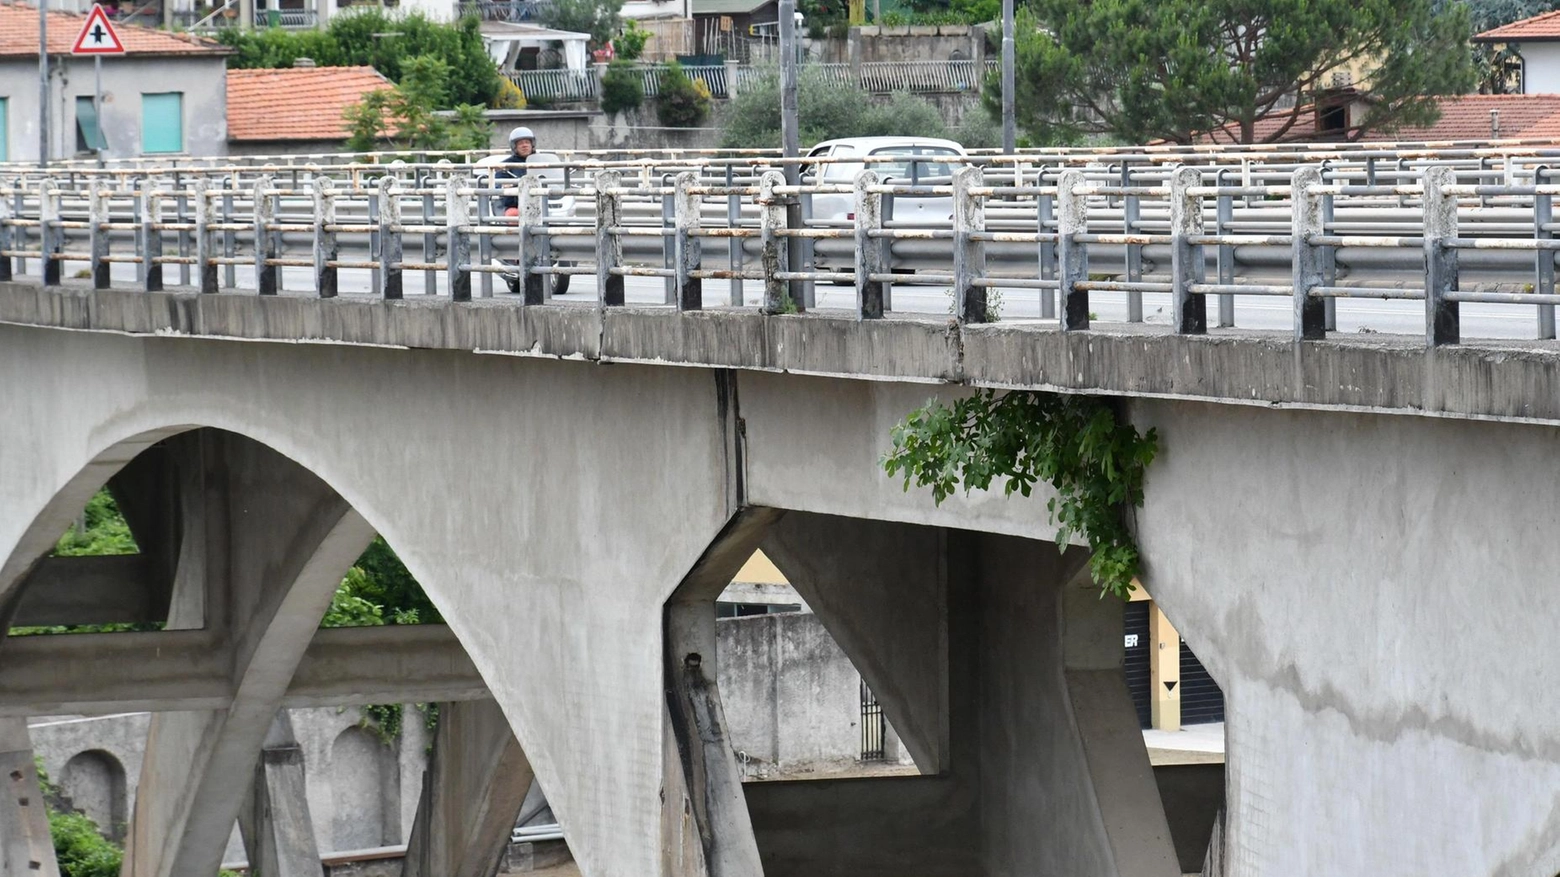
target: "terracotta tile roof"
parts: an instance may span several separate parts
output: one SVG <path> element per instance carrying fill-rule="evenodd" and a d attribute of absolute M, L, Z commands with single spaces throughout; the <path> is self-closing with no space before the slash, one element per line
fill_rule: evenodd
<path fill-rule="evenodd" d="M 1560 40 L 1560 9 L 1506 24 L 1473 36 L 1473 42 L 1503 42 Z"/>
<path fill-rule="evenodd" d="M 1560 136 L 1560 94 L 1500 95 L 1472 94 L 1444 98 L 1440 101 L 1441 117 L 1434 125 L 1422 128 L 1402 128 L 1388 132 L 1371 132 L 1361 139 L 1372 141 L 1420 142 L 1425 141 L 1480 141 L 1492 139 L 1491 110 L 1499 112 L 1499 139 L 1550 139 Z"/>
<path fill-rule="evenodd" d="M 232 53 L 230 49 L 210 40 L 133 25 L 116 23 L 113 28 L 124 44 L 128 54 L 153 55 L 223 55 Z M 36 6 L 6 3 L 0 5 L 0 57 L 38 57 L 38 12 Z M 48 15 L 48 50 L 50 55 L 68 55 L 87 16 L 52 11 Z"/>
<path fill-rule="evenodd" d="M 370 66 L 272 69 L 236 69 L 227 71 L 227 125 L 229 141 L 344 140 L 349 134 L 343 111 L 370 92 L 391 87 L 391 83 Z"/>

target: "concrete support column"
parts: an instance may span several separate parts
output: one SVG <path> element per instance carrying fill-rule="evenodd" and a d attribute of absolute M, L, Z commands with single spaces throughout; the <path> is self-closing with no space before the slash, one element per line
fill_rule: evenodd
<path fill-rule="evenodd" d="M 25 718 L 0 718 L 0 853 L 0 877 L 60 877 L 51 839 L 46 806 L 39 783 Z"/>
<path fill-rule="evenodd" d="M 127 877 L 171 877 L 215 873 L 249 787 L 255 761 L 296 668 L 342 576 L 373 536 L 371 528 L 328 486 L 290 460 L 254 442 L 233 435 L 202 431 L 179 437 L 184 534 L 168 622 L 169 629 L 207 628 L 221 631 L 230 645 L 235 698 L 229 710 L 162 713 L 152 719 L 122 872 Z"/>
<path fill-rule="evenodd" d="M 1166 731 L 1178 731 L 1181 727 L 1180 636 L 1158 605 L 1150 607 L 1149 638 L 1151 685 L 1151 722 L 1155 729 Z"/>
<path fill-rule="evenodd" d="M 440 704 L 439 723 L 402 872 L 405 877 L 492 877 L 535 776 L 499 705 L 493 700 Z"/>
<path fill-rule="evenodd" d="M 316 877 L 320 874 L 321 862 L 307 801 L 303 754 L 294 733 L 286 710 L 276 713 L 254 772 L 253 787 L 240 812 L 239 824 L 251 872 L 267 877 Z"/>

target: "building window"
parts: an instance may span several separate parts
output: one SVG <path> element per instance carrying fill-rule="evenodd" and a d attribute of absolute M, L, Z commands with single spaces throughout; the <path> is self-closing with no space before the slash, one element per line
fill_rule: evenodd
<path fill-rule="evenodd" d="M 107 148 L 102 134 L 96 106 L 93 98 L 89 96 L 77 96 L 76 101 L 76 149 L 78 153 L 95 151 Z"/>
<path fill-rule="evenodd" d="M 158 153 L 176 153 L 184 151 L 183 130 L 182 92 L 142 94 L 142 152 L 147 154 Z"/>

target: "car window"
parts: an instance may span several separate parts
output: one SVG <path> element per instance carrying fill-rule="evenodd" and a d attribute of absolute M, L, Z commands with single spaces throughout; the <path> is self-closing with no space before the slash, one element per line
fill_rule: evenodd
<path fill-rule="evenodd" d="M 823 179 L 832 182 L 850 181 L 862 168 L 861 162 L 837 161 L 825 166 Z M 846 145 L 838 145 L 831 156 L 836 159 L 852 157 L 858 153 L 857 147 Z"/>
<path fill-rule="evenodd" d="M 953 165 L 946 161 L 928 160 L 922 157 L 959 156 L 958 152 L 952 148 L 937 146 L 886 146 L 872 151 L 870 155 L 874 157 L 891 156 L 904 156 L 906 160 L 873 162 L 870 167 L 882 177 L 892 177 L 897 181 L 908 181 L 912 179 L 912 164 L 914 179 L 949 177 L 953 171 Z"/>

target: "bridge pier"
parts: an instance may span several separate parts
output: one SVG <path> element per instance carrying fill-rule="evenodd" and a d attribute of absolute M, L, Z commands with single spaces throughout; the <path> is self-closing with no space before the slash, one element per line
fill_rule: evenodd
<path fill-rule="evenodd" d="M 277 712 L 255 768 L 252 789 L 239 814 L 239 824 L 251 873 L 272 877 L 316 877 L 320 871 L 320 856 L 306 794 L 303 753 L 294 734 L 287 710 Z"/>
<path fill-rule="evenodd" d="M 0 877 L 60 877 L 51 837 L 46 805 L 37 774 L 26 719 L 18 717 L 0 718 Z"/>
<path fill-rule="evenodd" d="M 499 705 L 491 700 L 440 704 L 438 728 L 405 858 L 402 877 L 492 877 L 535 776 Z"/>
<path fill-rule="evenodd" d="M 235 697 L 228 710 L 159 712 L 152 719 L 125 852 L 124 877 L 175 877 L 216 872 L 251 783 L 255 762 L 292 677 L 344 572 L 372 539 L 372 530 L 334 491 L 294 462 L 250 440 L 231 434 L 201 431 L 176 438 L 183 530 L 167 628 L 218 631 L 230 650 Z"/>

